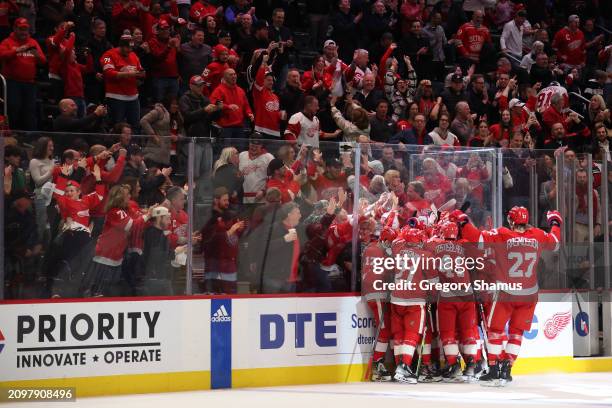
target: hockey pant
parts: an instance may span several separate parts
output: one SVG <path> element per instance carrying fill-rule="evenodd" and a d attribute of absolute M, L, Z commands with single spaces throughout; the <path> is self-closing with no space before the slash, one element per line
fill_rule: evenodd
<path fill-rule="evenodd" d="M 380 323 L 381 317 L 382 315 L 382 323 L 377 342 L 374 348 L 373 360 L 377 361 L 385 356 L 391 336 L 391 329 L 390 316 L 391 314 L 390 305 L 387 301 L 375 300 L 369 300 L 367 303 L 374 317 L 376 328 Z"/>
<path fill-rule="evenodd" d="M 496 300 L 484 306 L 487 319 L 488 335 L 488 342 L 487 347 L 489 363 L 491 365 L 495 364 L 497 360 L 504 359 L 508 359 L 512 365 L 517 358 L 519 353 L 522 341 L 523 333 L 531 328 L 531 324 L 536 304 L 536 302 L 516 301 L 505 301 Z M 506 323 L 508 323 L 508 330 L 507 343 L 504 351 L 505 329 Z"/>
<path fill-rule="evenodd" d="M 458 302 L 444 301 L 439 301 L 437 308 L 437 317 L 438 329 L 447 364 L 452 365 L 457 362 L 457 357 L 460 351 L 459 346 L 459 339 L 462 346 L 461 353 L 465 361 L 476 361 L 478 349 L 478 340 L 479 336 L 477 326 L 475 304 L 473 301 Z"/>
<path fill-rule="evenodd" d="M 426 311 L 424 305 L 413 305 L 407 306 L 391 304 L 391 321 L 394 343 L 394 352 L 396 363 L 402 362 L 410 366 L 415 352 L 422 336 L 426 322 Z"/>

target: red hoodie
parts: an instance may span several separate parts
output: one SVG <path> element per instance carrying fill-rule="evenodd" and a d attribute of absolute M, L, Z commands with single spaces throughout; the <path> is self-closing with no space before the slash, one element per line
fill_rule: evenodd
<path fill-rule="evenodd" d="M 152 58 L 151 65 L 151 76 L 157 78 L 165 78 L 169 77 L 178 78 L 177 49 L 169 45 L 169 39 L 162 40 L 157 37 L 159 36 L 154 36 L 149 40 L 150 54 Z"/>
<path fill-rule="evenodd" d="M 74 33 L 71 33 L 70 38 L 65 38 L 66 31 L 63 27 L 58 30 L 56 34 L 47 38 L 46 41 L 47 52 L 48 58 L 49 78 L 57 79 L 61 79 L 60 74 L 63 57 L 66 52 L 66 48 L 70 40 L 74 45 Z"/>
<path fill-rule="evenodd" d="M 252 114 L 246 95 L 243 89 L 236 85 L 230 86 L 222 82 L 213 92 L 210 98 L 211 103 L 215 104 L 218 100 L 223 102 L 222 117 L 215 122 L 221 127 L 238 127 L 243 126 L 246 117 Z M 233 104 L 237 105 L 240 109 L 232 110 L 229 106 Z"/>
<path fill-rule="evenodd" d="M 60 70 L 62 80 L 64 81 L 64 97 L 71 97 L 84 98 L 84 93 L 83 74 L 93 72 L 93 57 L 88 54 L 86 64 L 81 64 L 74 60 L 71 55 L 74 47 L 74 37 L 72 37 L 66 45 Z"/>
<path fill-rule="evenodd" d="M 37 41 L 29 37 L 23 41 L 18 41 L 14 32 L 0 43 L 0 60 L 2 64 L 1 72 L 4 77 L 15 81 L 33 83 L 35 83 L 37 64 L 46 64 L 46 59 Z M 15 50 L 22 45 L 27 45 L 32 48 L 19 53 Z M 31 50 L 35 48 L 37 51 L 37 55 Z"/>

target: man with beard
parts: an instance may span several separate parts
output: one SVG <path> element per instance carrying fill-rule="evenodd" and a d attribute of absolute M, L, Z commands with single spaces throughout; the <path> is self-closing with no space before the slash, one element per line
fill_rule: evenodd
<path fill-rule="evenodd" d="M 206 282 L 207 291 L 213 293 L 236 293 L 238 244 L 240 235 L 245 226 L 245 221 L 236 220 L 230 209 L 229 193 L 225 187 L 218 187 L 213 193 L 213 204 L 210 219 L 201 230 L 202 242 L 202 250 L 204 254 L 205 266 L 204 278 Z"/>

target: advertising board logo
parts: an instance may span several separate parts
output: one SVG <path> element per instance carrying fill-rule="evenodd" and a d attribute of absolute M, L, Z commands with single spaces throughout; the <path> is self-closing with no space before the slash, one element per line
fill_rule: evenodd
<path fill-rule="evenodd" d="M 5 345 L 4 343 L 5 339 L 1 330 L 0 331 L 0 353 L 2 352 Z"/>
<path fill-rule="evenodd" d="M 582 337 L 584 337 L 588 335 L 589 331 L 589 317 L 587 313 L 583 312 L 579 312 L 576 316 L 575 321 L 575 329 L 578 335 Z"/>
<path fill-rule="evenodd" d="M 230 314 L 226 311 L 225 305 L 222 304 L 213 315 L 211 318 L 211 322 L 216 322 L 214 323 L 223 322 L 230 322 L 231 318 Z"/>
<path fill-rule="evenodd" d="M 531 340 L 535 339 L 537 336 L 539 331 L 538 328 L 539 327 L 538 322 L 537 316 L 534 313 L 531 323 L 531 327 L 529 331 L 525 331 L 523 335 L 526 339 Z"/>
<path fill-rule="evenodd" d="M 547 320 L 544 325 L 544 334 L 547 339 L 551 340 L 555 339 L 564 328 L 568 326 L 572 319 L 572 315 L 570 311 L 566 312 L 560 313 L 555 313 L 552 317 Z"/>

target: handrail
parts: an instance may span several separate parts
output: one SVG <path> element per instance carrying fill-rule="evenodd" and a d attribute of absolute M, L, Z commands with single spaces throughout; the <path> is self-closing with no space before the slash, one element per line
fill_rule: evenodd
<path fill-rule="evenodd" d="M 6 117 L 7 124 L 9 124 L 8 111 L 8 102 L 7 83 L 5 78 L 1 73 L 0 75 L 0 80 L 2 81 L 3 91 L 3 112 L 5 119 Z"/>
<path fill-rule="evenodd" d="M 590 103 L 590 101 L 589 99 L 584 97 L 584 96 L 579 94 L 575 92 L 570 92 L 570 95 L 577 97 L 580 99 L 581 99 L 587 103 Z"/>
<path fill-rule="evenodd" d="M 596 27 L 605 32 L 608 34 L 612 34 L 612 31 L 611 31 L 607 29 L 603 26 L 599 25 L 596 25 Z"/>

